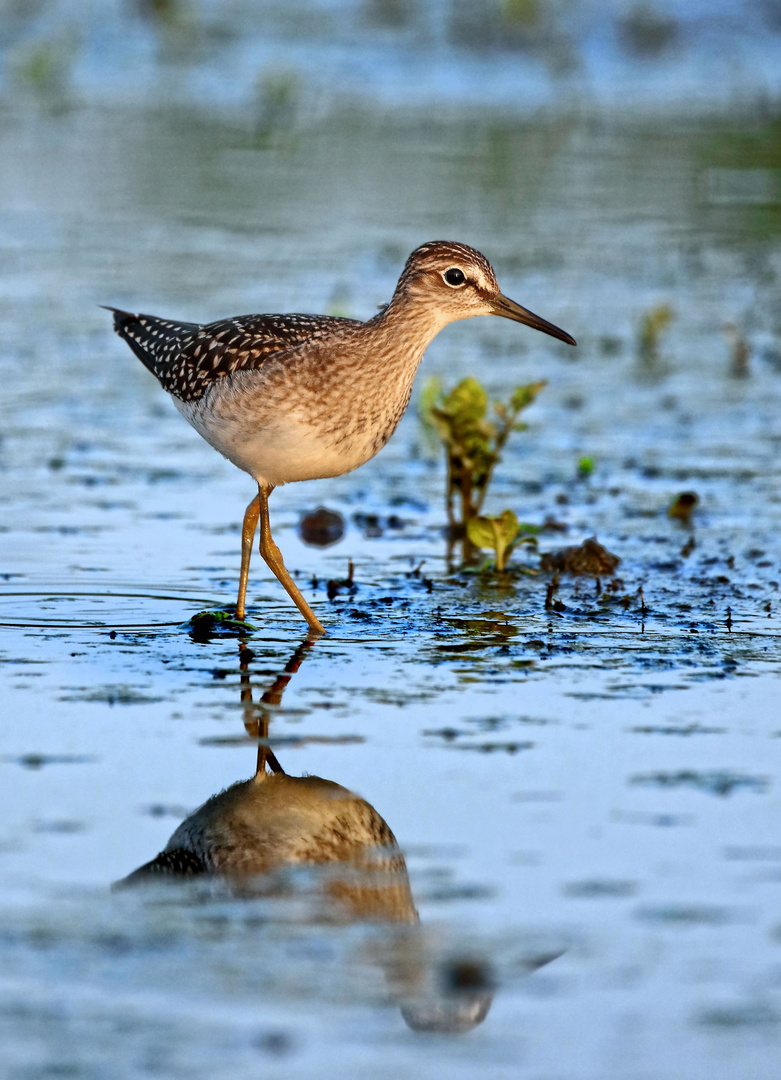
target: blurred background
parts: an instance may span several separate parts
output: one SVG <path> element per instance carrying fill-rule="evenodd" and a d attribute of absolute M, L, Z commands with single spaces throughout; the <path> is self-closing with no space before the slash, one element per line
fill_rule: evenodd
<path fill-rule="evenodd" d="M 563 323 L 577 321 L 577 337 L 625 336 L 637 309 L 682 277 L 722 320 L 751 320 L 753 333 L 771 329 L 751 305 L 771 268 L 778 234 L 781 8 L 776 0 L 645 2 L 568 0 L 300 0 L 294 4 L 255 0 L 3 0 L 1 17 L 2 301 L 23 337 L 25 321 L 72 319 L 74 333 L 101 326 L 98 300 L 204 320 L 243 310 L 331 310 L 366 317 L 387 297 L 406 254 L 422 240 L 453 237 L 486 249 L 507 283 Z M 747 273 L 738 291 L 724 291 L 724 276 L 737 265 Z M 697 317 L 686 301 L 679 312 L 687 322 Z"/>
<path fill-rule="evenodd" d="M 579 350 L 550 349 L 540 335 L 512 333 L 492 320 L 456 325 L 432 345 L 425 370 L 449 378 L 475 370 L 478 347 L 492 362 L 481 374 L 490 389 L 555 373 L 540 408 L 561 405 L 566 421 L 536 413 L 570 456 L 632 453 L 645 467 L 656 467 L 673 430 L 689 429 L 672 405 L 713 391 L 703 408 L 718 413 L 726 397 L 714 374 L 779 369 L 777 286 L 781 256 L 781 7 L 776 0 L 663 2 L 659 0 L 318 0 L 278 3 L 261 0 L 2 0 L 0 24 L 0 362 L 8 372 L 5 425 L 7 465 L 63 461 L 74 430 L 115 429 L 119 409 L 128 411 L 122 434 L 143 432 L 140 467 L 153 432 L 176 438 L 175 416 L 154 383 L 111 336 L 101 303 L 200 322 L 252 311 L 326 312 L 367 319 L 388 299 L 408 252 L 437 237 L 466 242 L 486 252 L 506 293 L 574 334 Z M 609 407 L 629 409 L 624 425 L 606 423 L 598 383 L 624 385 Z M 653 438 L 636 440 L 631 429 L 654 418 Z M 205 469 L 218 468 L 206 446 L 196 451 Z M 649 315 L 655 336 L 648 350 L 642 339 Z M 411 414 L 402 428 L 416 442 Z M 739 452 L 755 453 L 740 436 Z"/>
<path fill-rule="evenodd" d="M 773 1080 L 781 1053 L 781 968 L 778 726 L 781 433 L 781 0 L 0 0 L 0 663 L 0 779 L 5 801 L 0 836 L 0 1025 L 8 1066 L 20 1077 L 228 1076 L 495 1077 L 594 1080 Z M 487 511 L 509 508 L 542 528 L 541 551 L 595 535 L 622 559 L 620 587 L 598 593 L 592 580 L 562 581 L 556 617 L 545 604 L 549 576 L 463 576 L 445 563 L 444 461 L 411 407 L 388 448 L 354 475 L 275 491 L 271 519 L 286 560 L 329 628 L 273 711 L 272 743 L 290 772 L 323 775 L 365 795 L 388 820 L 407 858 L 415 903 L 431 936 L 413 946 L 450 985 L 496 1000 L 482 1026 L 462 1041 L 408 1033 L 379 970 L 376 937 L 309 925 L 281 901 L 109 898 L 108 884 L 156 854 L 178 822 L 208 796 L 251 773 L 255 750 L 243 733 L 240 695 L 250 677 L 258 695 L 295 658 L 304 627 L 255 556 L 249 610 L 259 625 L 240 673 L 235 639 L 194 643 L 180 624 L 198 608 L 234 600 L 240 521 L 252 484 L 189 430 L 153 379 L 114 335 L 102 304 L 200 322 L 249 312 L 304 311 L 368 318 L 389 298 L 409 251 L 432 238 L 466 242 L 487 254 L 507 295 L 575 335 L 577 350 L 496 318 L 453 324 L 430 346 L 421 376 L 478 376 L 495 397 L 536 378 L 549 380 L 497 471 Z M 341 515 L 343 530 L 330 548 L 311 547 L 299 524 L 321 501 Z M 667 513 L 681 490 L 699 496 L 691 521 Z"/>

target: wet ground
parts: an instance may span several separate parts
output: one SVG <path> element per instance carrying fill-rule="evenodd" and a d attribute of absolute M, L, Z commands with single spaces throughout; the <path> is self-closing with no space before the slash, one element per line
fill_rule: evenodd
<path fill-rule="evenodd" d="M 341 104 L 311 126 L 185 107 L 96 101 L 87 77 L 67 110 L 36 99 L 0 112 L 2 416 L 0 554 L 0 771 L 4 809 L 0 835 L 0 1031 L 12 1076 L 333 1076 L 501 1076 L 711 1079 L 775 1077 L 781 1042 L 780 534 L 779 121 L 734 107 L 700 119 L 560 110 L 533 118 L 493 107 L 390 114 Z M 622 560 L 614 579 L 562 576 L 555 590 L 534 553 L 515 553 L 508 574 L 466 571 L 446 559 L 443 461 L 412 408 L 383 454 L 352 476 L 276 490 L 270 503 L 277 542 L 329 634 L 305 649 L 302 621 L 256 555 L 249 588 L 251 635 L 197 640 L 187 625 L 194 612 L 235 599 L 240 521 L 252 484 L 197 437 L 111 329 L 102 303 L 201 321 L 252 310 L 328 311 L 366 318 L 389 296 L 408 251 L 439 235 L 475 244 L 491 258 L 505 293 L 575 334 L 577 351 L 499 319 L 452 325 L 432 345 L 419 378 L 478 375 L 497 398 L 538 377 L 549 381 L 499 465 L 486 507 L 541 526 L 539 551 L 553 552 L 594 535 Z M 182 819 L 212 794 L 254 773 L 259 719 L 287 772 L 323 776 L 363 795 L 387 821 L 405 855 L 421 928 L 346 921 L 325 910 L 317 882 L 295 875 L 248 898 L 204 887 L 112 893 L 109 885 L 155 855 Z M 412 968 L 435 1001 L 492 1003 L 470 1034 L 412 1032 L 401 1016 Z M 326 549 L 302 542 L 299 521 L 321 504 L 344 517 L 344 538 Z M 674 315 L 652 350 L 638 344 L 644 314 L 665 303 Z M 676 495 L 699 496 L 689 523 L 667 516 Z"/>

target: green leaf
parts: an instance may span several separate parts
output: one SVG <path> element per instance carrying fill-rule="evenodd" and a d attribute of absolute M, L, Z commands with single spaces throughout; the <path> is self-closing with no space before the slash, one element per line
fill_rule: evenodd
<path fill-rule="evenodd" d="M 521 530 L 514 541 L 508 545 L 506 553 L 508 558 L 515 549 L 523 545 L 536 549 L 538 548 L 538 541 L 536 536 L 525 534 L 521 525 Z"/>
<path fill-rule="evenodd" d="M 446 395 L 442 404 L 442 409 L 449 414 L 458 422 L 462 423 L 468 420 L 477 421 L 483 418 L 487 409 L 488 397 L 486 392 L 478 380 L 473 377 L 467 377 L 457 384 L 450 393 Z"/>
<path fill-rule="evenodd" d="M 519 525 L 516 515 L 509 508 L 497 517 L 489 516 L 481 516 L 470 519 L 467 525 L 467 534 L 470 540 L 475 546 L 486 549 L 493 549 L 496 555 L 496 567 L 498 571 L 504 571 L 508 549 L 518 535 Z"/>
<path fill-rule="evenodd" d="M 532 383 L 523 385 L 516 388 L 513 392 L 510 399 L 510 407 L 514 412 L 518 412 L 522 410 L 532 403 L 547 384 L 547 380 L 543 380 Z"/>
<path fill-rule="evenodd" d="M 467 534 L 471 542 L 479 548 L 491 550 L 495 547 L 496 534 L 491 519 L 485 516 L 477 516 L 469 520 L 467 524 Z"/>

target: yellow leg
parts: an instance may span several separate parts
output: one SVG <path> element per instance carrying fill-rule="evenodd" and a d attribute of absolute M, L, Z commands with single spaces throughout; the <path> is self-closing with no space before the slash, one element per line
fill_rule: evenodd
<path fill-rule="evenodd" d="M 253 542 L 260 512 L 259 497 L 255 497 L 248 506 L 245 512 L 242 529 L 241 564 L 239 588 L 236 609 L 236 619 L 245 620 L 245 607 L 249 568 Z"/>
<path fill-rule="evenodd" d="M 308 623 L 310 630 L 317 634 L 325 634 L 325 629 L 303 597 L 284 565 L 281 553 L 272 538 L 268 512 L 268 498 L 274 487 L 268 485 L 260 485 L 258 498 L 260 523 L 260 553 L 266 563 L 281 583 Z"/>

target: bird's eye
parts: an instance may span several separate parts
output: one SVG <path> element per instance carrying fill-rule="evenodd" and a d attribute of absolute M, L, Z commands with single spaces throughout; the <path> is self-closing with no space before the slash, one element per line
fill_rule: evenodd
<path fill-rule="evenodd" d="M 461 269 L 453 267 L 447 270 L 443 276 L 447 284 L 453 287 L 458 287 L 464 284 L 466 280 L 465 276 Z"/>

